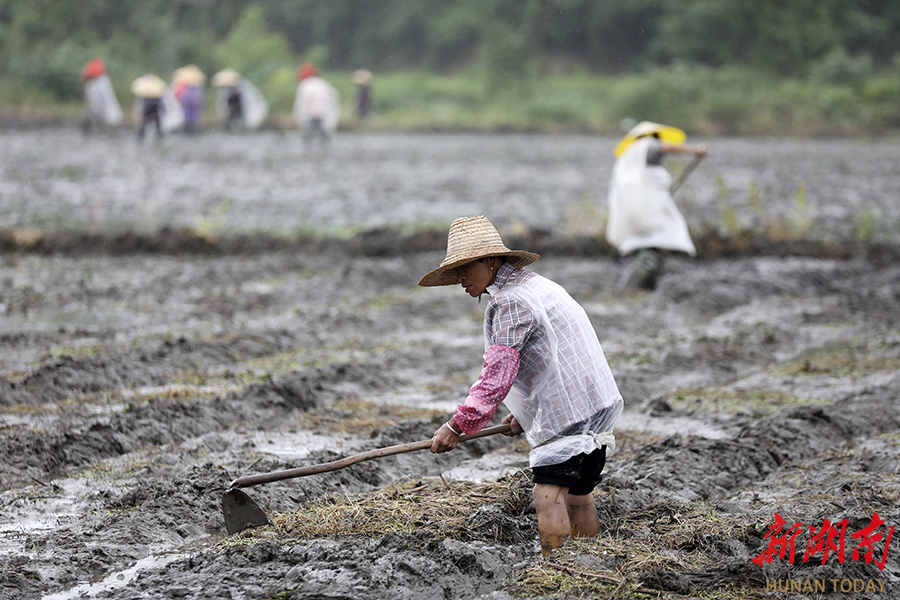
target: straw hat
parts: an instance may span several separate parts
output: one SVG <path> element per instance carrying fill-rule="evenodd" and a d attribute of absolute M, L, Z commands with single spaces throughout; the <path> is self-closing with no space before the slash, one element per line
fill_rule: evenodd
<path fill-rule="evenodd" d="M 425 287 L 457 284 L 456 268 L 478 259 L 497 256 L 505 256 L 512 265 L 517 268 L 533 263 L 541 257 L 537 254 L 525 251 L 512 251 L 504 245 L 499 233 L 485 216 L 475 216 L 455 219 L 450 227 L 448 238 L 447 255 L 438 268 L 428 273 L 419 281 L 419 285 Z"/>
<path fill-rule="evenodd" d="M 168 86 L 166 82 L 158 76 L 154 74 L 147 74 L 135 79 L 132 83 L 130 88 L 133 94 L 140 97 L 158 98 L 163 96 Z"/>
<path fill-rule="evenodd" d="M 682 145 L 687 137 L 684 131 L 675 127 L 668 126 L 648 121 L 642 121 L 633 127 L 618 143 L 615 148 L 615 156 L 619 157 L 635 140 L 648 135 L 658 134 L 661 141 L 673 145 Z"/>
<path fill-rule="evenodd" d="M 205 84 L 206 78 L 205 74 L 194 64 L 192 64 L 176 69 L 176 70 L 173 74 L 173 81 L 187 83 L 188 85 L 201 86 Z"/>
<path fill-rule="evenodd" d="M 212 87 L 232 87 L 237 85 L 240 81 L 242 76 L 235 70 L 231 68 L 225 68 L 214 75 L 212 79 Z"/>
<path fill-rule="evenodd" d="M 359 69 L 354 71 L 352 75 L 352 80 L 354 84 L 361 85 L 366 85 L 370 83 L 374 75 L 369 71 L 365 69 Z"/>

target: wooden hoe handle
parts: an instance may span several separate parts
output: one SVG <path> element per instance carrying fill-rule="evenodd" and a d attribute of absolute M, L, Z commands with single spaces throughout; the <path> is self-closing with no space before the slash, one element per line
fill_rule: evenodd
<path fill-rule="evenodd" d="M 363 461 L 426 449 L 432 447 L 432 440 L 424 440 L 422 441 L 402 444 L 373 450 L 353 455 L 331 462 L 255 475 L 241 477 L 235 480 L 230 484 L 229 489 L 249 487 L 261 484 L 338 470 Z M 475 434 L 461 436 L 459 441 L 461 442 L 506 432 L 510 429 L 510 424 L 503 424 L 495 427 L 485 429 Z"/>

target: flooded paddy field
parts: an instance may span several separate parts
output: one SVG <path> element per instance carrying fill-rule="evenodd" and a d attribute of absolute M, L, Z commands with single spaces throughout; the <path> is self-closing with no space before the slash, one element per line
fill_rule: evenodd
<path fill-rule="evenodd" d="M 157 231 L 163 227 L 191 227 L 208 234 L 232 231 L 294 233 L 307 231 L 344 233 L 384 226 L 444 223 L 460 215 L 487 213 L 501 226 L 541 228 L 568 235 L 597 231 L 602 222 L 616 138 L 595 136 L 454 134 L 422 135 L 346 133 L 336 135 L 327 152 L 306 151 L 296 131 L 269 131 L 233 136 L 212 132 L 191 137 L 175 136 L 140 145 L 128 131 L 86 138 L 76 128 L 3 131 L 0 149 L 0 228 L 122 230 Z M 900 140 L 893 138 L 836 140 L 732 139 L 691 139 L 691 143 L 707 143 L 711 153 L 689 177 L 678 199 L 692 227 L 751 229 L 782 219 L 806 237 L 852 239 L 859 234 L 875 239 L 892 236 L 900 219 L 900 172 Z M 674 172 L 688 161 L 675 158 L 670 160 Z"/>
<path fill-rule="evenodd" d="M 866 582 L 860 598 L 894 598 L 900 588 L 900 536 L 885 544 L 888 528 L 900 524 L 900 257 L 896 228 L 900 213 L 900 142 L 893 140 L 704 140 L 711 152 L 677 196 L 697 234 L 742 232 L 761 241 L 669 260 L 656 292 L 615 292 L 619 273 L 599 233 L 615 139 L 580 136 L 339 134 L 326 153 L 307 153 L 292 132 L 229 136 L 213 132 L 140 145 L 127 133 L 86 139 L 70 128 L 0 132 L 0 447 L 0 598 L 427 598 L 650 597 L 847 597 L 842 582 Z M 527 498 L 527 451 L 520 439 L 492 436 L 439 456 L 418 452 L 367 462 L 339 471 L 250 488 L 247 492 L 274 517 L 276 526 L 226 537 L 219 499 L 237 476 L 328 461 L 360 451 L 428 438 L 463 398 L 481 368 L 481 306 L 457 288 L 419 289 L 415 282 L 442 259 L 449 220 L 474 213 L 489 215 L 509 243 L 544 255 L 531 268 L 565 286 L 591 316 L 627 405 L 616 432 L 619 445 L 595 494 L 603 532 L 544 561 L 536 550 L 536 522 Z M 360 530 L 360 517 L 345 518 L 314 534 L 295 522 L 317 520 L 313 506 L 394 493 L 422 512 L 411 530 Z M 485 500 L 458 529 L 440 526 L 424 509 L 432 492 Z M 846 521 L 846 561 L 805 554 L 810 527 L 818 528 Z M 794 552 L 762 561 L 776 514 L 803 527 Z M 829 582 L 827 595 L 771 589 L 789 580 Z M 863 537 L 872 543 L 854 560 L 851 552 L 876 515 L 886 524 Z"/>

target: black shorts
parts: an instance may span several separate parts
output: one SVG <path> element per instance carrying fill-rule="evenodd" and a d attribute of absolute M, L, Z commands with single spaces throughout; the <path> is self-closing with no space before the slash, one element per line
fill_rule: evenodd
<path fill-rule="evenodd" d="M 535 484 L 550 484 L 569 488 L 568 493 L 572 495 L 585 495 L 590 494 L 602 478 L 601 474 L 606 462 L 606 445 L 588 454 L 581 453 L 559 464 L 536 467 L 532 468 Z"/>

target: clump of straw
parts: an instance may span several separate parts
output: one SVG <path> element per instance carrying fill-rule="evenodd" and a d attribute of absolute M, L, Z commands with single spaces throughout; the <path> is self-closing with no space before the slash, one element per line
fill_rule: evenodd
<path fill-rule="evenodd" d="M 737 559 L 729 556 L 728 544 L 746 541 L 753 545 L 756 540 L 747 540 L 747 526 L 736 517 L 720 515 L 703 503 L 661 502 L 625 513 L 603 524 L 608 528 L 597 537 L 570 540 L 546 558 L 519 572 L 508 588 L 511 592 L 532 597 L 566 597 L 639 598 L 659 595 L 666 592 L 693 595 L 698 593 L 719 599 L 762 597 L 760 574 L 747 563 L 744 569 L 735 569 L 735 559 L 742 564 L 750 562 L 748 557 Z"/>
<path fill-rule="evenodd" d="M 531 483 L 530 474 L 521 471 L 492 482 L 478 483 L 437 480 L 418 480 L 396 483 L 384 489 L 356 495 L 329 496 L 304 506 L 295 512 L 273 515 L 273 527 L 243 532 L 245 538 L 262 537 L 284 541 L 343 534 L 377 536 L 391 533 L 407 533 L 427 531 L 439 536 L 467 540 L 475 539 L 520 537 L 518 533 L 502 534 L 509 531 L 511 527 L 485 527 L 485 514 L 496 514 L 494 521 L 501 519 L 514 521 L 527 511 Z M 512 528 L 517 531 L 531 528 L 531 520 Z M 489 505 L 495 505 L 494 510 L 483 510 Z"/>

